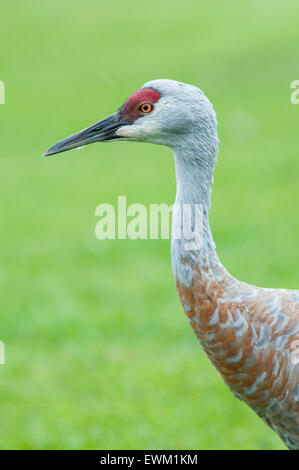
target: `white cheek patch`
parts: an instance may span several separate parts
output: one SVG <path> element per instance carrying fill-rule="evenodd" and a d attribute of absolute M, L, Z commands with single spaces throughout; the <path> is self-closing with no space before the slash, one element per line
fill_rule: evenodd
<path fill-rule="evenodd" d="M 117 136 L 122 137 L 132 137 L 135 135 L 134 130 L 134 128 L 137 126 L 129 125 L 128 126 L 124 126 L 118 129 L 115 133 Z"/>
<path fill-rule="evenodd" d="M 158 134 L 160 130 L 160 127 L 157 122 L 147 120 L 143 117 L 144 121 L 137 124 L 125 126 L 122 127 L 116 131 L 116 135 L 120 137 L 129 138 L 143 138 L 146 136 L 154 136 Z"/>

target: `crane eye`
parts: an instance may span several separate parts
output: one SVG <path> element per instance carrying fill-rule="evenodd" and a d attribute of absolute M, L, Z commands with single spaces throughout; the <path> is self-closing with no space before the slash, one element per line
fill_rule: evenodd
<path fill-rule="evenodd" d="M 154 108 L 153 104 L 148 102 L 145 103 L 141 104 L 140 108 L 139 106 L 139 111 L 145 114 L 151 113 Z"/>

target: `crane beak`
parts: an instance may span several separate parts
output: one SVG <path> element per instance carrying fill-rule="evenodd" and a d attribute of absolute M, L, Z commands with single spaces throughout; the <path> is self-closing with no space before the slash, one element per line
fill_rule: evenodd
<path fill-rule="evenodd" d="M 119 109 L 118 111 L 104 119 L 60 141 L 48 149 L 44 154 L 45 157 L 83 146 L 96 142 L 116 140 L 121 138 L 116 133 L 117 130 L 124 125 L 129 124 L 123 118 Z"/>

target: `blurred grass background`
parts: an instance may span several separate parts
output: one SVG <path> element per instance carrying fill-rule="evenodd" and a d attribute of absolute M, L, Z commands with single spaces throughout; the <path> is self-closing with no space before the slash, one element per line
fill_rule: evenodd
<path fill-rule="evenodd" d="M 115 204 L 119 195 L 126 195 L 128 203 L 172 203 L 176 194 L 171 150 L 162 147 L 122 142 L 92 146 L 47 159 L 41 157 L 43 151 L 58 140 L 112 113 L 134 89 L 153 78 L 170 78 L 201 86 L 217 110 L 221 143 L 212 197 L 212 226 L 220 258 L 232 274 L 248 282 L 264 286 L 298 288 L 298 234 L 299 106 L 290 105 L 290 81 L 299 79 L 298 40 L 299 6 L 297 0 L 236 2 L 231 0 L 203 2 L 169 0 L 163 1 L 48 1 L 1 2 L 1 58 L 0 78 L 6 84 L 6 104 L 0 107 L 1 206 L 0 245 L 1 322 L 0 337 L 6 344 L 6 366 L 0 366 L 0 448 L 121 449 L 284 449 L 278 437 L 243 404 L 235 400 L 203 353 L 181 310 L 171 273 L 169 241 L 98 241 L 94 235 L 96 206 L 103 202 Z"/>

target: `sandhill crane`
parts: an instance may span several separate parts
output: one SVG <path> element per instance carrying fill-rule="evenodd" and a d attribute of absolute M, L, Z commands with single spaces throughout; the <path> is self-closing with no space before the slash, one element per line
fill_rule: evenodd
<path fill-rule="evenodd" d="M 218 149 L 217 122 L 212 105 L 200 89 L 191 85 L 165 79 L 150 81 L 134 92 L 114 114 L 79 132 L 57 143 L 46 152 L 47 156 L 98 141 L 118 140 L 139 141 L 165 145 L 170 147 L 174 154 L 177 185 L 176 204 L 179 208 L 184 204 L 201 204 L 203 208 L 203 239 L 201 249 L 187 250 L 184 236 L 178 238 L 172 237 L 172 265 L 178 293 L 185 313 L 205 352 L 235 396 L 248 404 L 281 438 L 290 449 L 299 449 L 299 291 L 256 287 L 239 281 L 230 275 L 221 263 L 216 253 L 209 222 L 210 190 Z M 173 216 L 173 228 L 184 223 L 175 210 Z"/>

